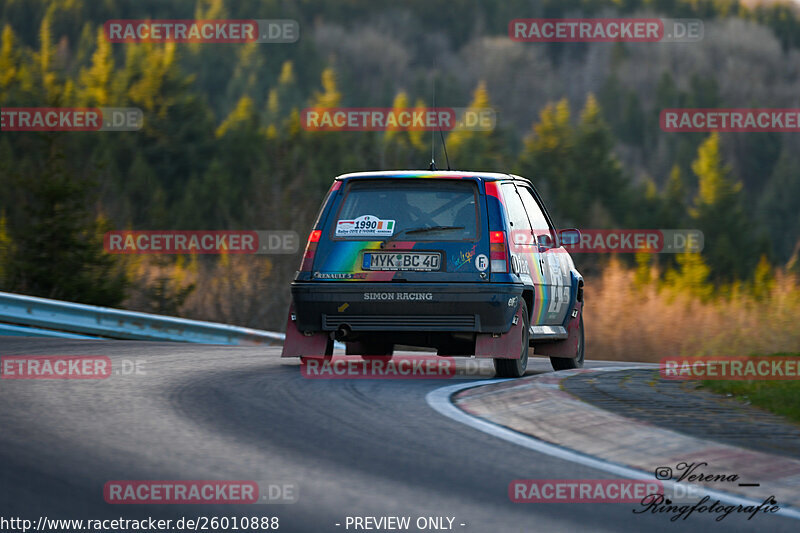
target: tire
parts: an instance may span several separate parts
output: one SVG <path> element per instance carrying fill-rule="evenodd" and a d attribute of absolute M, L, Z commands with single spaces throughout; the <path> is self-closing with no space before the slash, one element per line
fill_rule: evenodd
<path fill-rule="evenodd" d="M 530 336 L 529 327 L 530 320 L 525 300 L 521 299 L 520 307 L 523 318 L 522 331 L 522 351 L 518 359 L 494 358 L 493 360 L 497 378 L 518 378 L 524 375 L 527 367 L 529 350 L 529 340 Z"/>
<path fill-rule="evenodd" d="M 584 330 L 583 319 L 583 315 L 581 314 L 579 326 L 579 333 L 577 353 L 575 358 L 568 358 L 550 357 L 552 367 L 556 371 L 583 368 L 585 356 Z"/>

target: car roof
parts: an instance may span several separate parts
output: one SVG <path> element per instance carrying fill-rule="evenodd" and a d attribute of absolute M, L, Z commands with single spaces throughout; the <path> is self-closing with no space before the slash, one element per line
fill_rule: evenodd
<path fill-rule="evenodd" d="M 373 171 L 349 173 L 338 176 L 334 179 L 339 181 L 346 180 L 353 178 L 438 178 L 453 179 L 474 178 L 486 181 L 511 180 L 516 180 L 529 181 L 524 178 L 511 174 L 487 172 L 463 171 L 441 171 L 419 170 L 396 170 L 394 171 Z"/>

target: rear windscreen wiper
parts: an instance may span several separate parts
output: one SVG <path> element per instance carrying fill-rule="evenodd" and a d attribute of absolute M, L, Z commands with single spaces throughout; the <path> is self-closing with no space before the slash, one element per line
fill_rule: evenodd
<path fill-rule="evenodd" d="M 382 244 L 382 248 L 388 243 L 394 240 L 400 236 L 406 234 L 412 234 L 443 230 L 457 230 L 464 229 L 464 226 L 446 226 L 441 225 L 437 226 L 429 226 L 409 229 L 405 229 L 398 232 L 386 240 Z"/>

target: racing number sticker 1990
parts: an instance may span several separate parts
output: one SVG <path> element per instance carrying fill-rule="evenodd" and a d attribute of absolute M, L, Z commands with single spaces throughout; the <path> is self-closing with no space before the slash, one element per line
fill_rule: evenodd
<path fill-rule="evenodd" d="M 341 220 L 337 221 L 335 236 L 389 236 L 393 235 L 395 223 L 395 220 L 382 220 L 372 215 L 364 215 L 357 218 L 349 220 Z"/>

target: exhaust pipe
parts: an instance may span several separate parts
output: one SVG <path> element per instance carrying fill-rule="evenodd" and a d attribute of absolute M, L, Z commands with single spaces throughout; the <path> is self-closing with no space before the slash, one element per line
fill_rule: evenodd
<path fill-rule="evenodd" d="M 334 335 L 334 339 L 338 341 L 342 341 L 348 338 L 352 333 L 350 326 L 346 324 L 341 324 L 335 332 Z"/>

